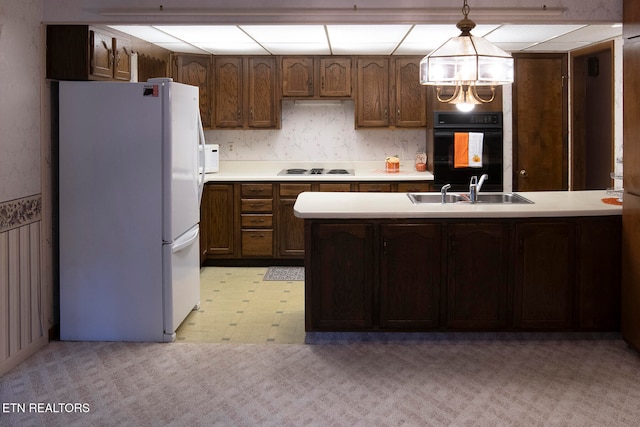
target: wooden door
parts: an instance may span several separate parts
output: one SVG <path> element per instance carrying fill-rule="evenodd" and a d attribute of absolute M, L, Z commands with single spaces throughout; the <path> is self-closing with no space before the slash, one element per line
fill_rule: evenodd
<path fill-rule="evenodd" d="M 248 126 L 252 128 L 277 128 L 279 124 L 278 116 L 277 73 L 276 61 L 274 57 L 255 57 L 248 60 Z"/>
<path fill-rule="evenodd" d="M 240 57 L 218 57 L 215 62 L 215 127 L 220 128 L 242 128 L 244 119 L 243 114 L 243 59 Z"/>
<path fill-rule="evenodd" d="M 322 57 L 319 62 L 320 92 L 320 97 L 351 97 L 352 93 L 352 61 L 350 57 Z"/>
<path fill-rule="evenodd" d="M 567 120 L 567 86 L 565 82 L 567 73 L 567 54 L 515 54 L 515 78 L 513 86 L 513 191 L 568 190 L 568 163 Z"/>
<path fill-rule="evenodd" d="M 282 76 L 282 97 L 310 97 L 314 95 L 314 86 L 313 82 L 314 72 L 314 57 L 284 57 L 282 60 L 281 70 Z"/>
<path fill-rule="evenodd" d="M 348 330 L 371 329 L 373 322 L 372 314 L 374 279 L 374 249 L 373 224 L 321 224 L 307 223 L 305 233 L 313 234 L 313 247 L 306 254 L 305 266 L 308 267 L 309 277 L 305 281 L 305 311 L 307 331 L 320 330 Z"/>
<path fill-rule="evenodd" d="M 211 56 L 207 55 L 177 55 L 173 57 L 173 66 L 172 75 L 175 81 L 194 86 L 199 87 L 199 105 L 202 123 L 204 128 L 211 128 L 213 123 L 212 116 L 212 96 L 211 92 L 212 72 Z"/>
<path fill-rule="evenodd" d="M 388 127 L 390 123 L 389 116 L 389 62 L 388 58 L 378 57 L 373 58 L 359 58 L 357 64 L 357 87 L 356 110 L 356 127 Z"/>
<path fill-rule="evenodd" d="M 448 229 L 447 310 L 447 328 L 456 330 L 481 330 L 485 329 L 496 330 L 505 329 L 507 325 L 507 312 L 511 262 L 509 247 L 509 225 L 504 223 L 476 223 L 472 224 L 452 224 Z"/>
<path fill-rule="evenodd" d="M 517 224 L 516 231 L 517 251 L 514 294 L 514 327 L 528 330 L 568 330 L 572 327 L 573 313 L 573 288 L 575 281 L 575 228 L 572 222 L 541 221 Z"/>
<path fill-rule="evenodd" d="M 441 255 L 441 224 L 387 224 L 381 226 L 382 249 L 380 278 L 380 324 L 381 328 L 414 329 L 426 330 L 439 328 L 439 303 L 442 272 Z"/>
<path fill-rule="evenodd" d="M 427 87 L 419 84 L 419 64 L 420 58 L 399 58 L 394 60 L 395 70 L 395 104 L 393 113 L 395 126 L 400 127 L 422 127 L 426 126 L 426 114 L 427 104 L 426 95 Z"/>

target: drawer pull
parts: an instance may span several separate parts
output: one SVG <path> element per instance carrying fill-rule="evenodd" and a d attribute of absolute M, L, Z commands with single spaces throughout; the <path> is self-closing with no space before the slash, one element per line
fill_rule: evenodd
<path fill-rule="evenodd" d="M 266 221 L 263 219 L 251 219 L 250 222 L 253 223 L 263 223 Z"/>
<path fill-rule="evenodd" d="M 257 208 L 265 206 L 265 204 L 263 203 L 254 203 L 249 205 L 253 208 Z"/>
<path fill-rule="evenodd" d="M 252 236 L 250 237 L 255 238 L 264 238 L 265 236 L 264 234 L 260 233 L 258 234 L 254 233 L 250 235 Z"/>

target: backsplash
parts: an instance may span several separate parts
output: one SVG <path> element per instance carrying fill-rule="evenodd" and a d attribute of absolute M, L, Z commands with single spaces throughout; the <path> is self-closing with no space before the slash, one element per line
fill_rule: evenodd
<path fill-rule="evenodd" d="M 426 145 L 426 129 L 355 129 L 355 103 L 351 100 L 345 100 L 338 104 L 327 104 L 320 100 L 297 105 L 294 101 L 286 100 L 282 102 L 282 128 L 278 130 L 219 130 L 205 131 L 207 143 L 216 143 L 220 145 L 220 160 L 261 160 L 278 161 L 285 160 L 312 161 L 337 160 L 358 161 L 379 160 L 392 155 L 396 155 L 405 160 L 414 160 L 416 152 L 424 152 Z"/>

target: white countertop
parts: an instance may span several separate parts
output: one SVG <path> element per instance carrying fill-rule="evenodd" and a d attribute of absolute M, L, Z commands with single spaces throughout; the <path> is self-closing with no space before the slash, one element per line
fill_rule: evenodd
<path fill-rule="evenodd" d="M 602 199 L 612 197 L 604 190 L 587 191 L 527 192 L 517 192 L 535 203 L 531 204 L 486 204 L 453 203 L 443 204 L 439 203 L 413 204 L 406 193 L 377 193 L 355 192 L 346 193 L 320 192 L 304 192 L 299 195 L 294 206 L 295 216 L 300 218 L 349 219 L 366 218 L 370 219 L 379 218 L 499 218 L 589 216 L 622 215 L 622 206 L 603 203 Z"/>
<path fill-rule="evenodd" d="M 343 182 L 350 181 L 431 181 L 435 178 L 431 172 L 419 172 L 414 170 L 414 161 L 401 161 L 399 173 L 385 173 L 384 168 L 384 158 L 380 161 L 220 161 L 219 172 L 215 173 L 206 173 L 205 182 L 254 181 L 339 181 Z M 317 175 L 277 175 L 281 170 L 291 168 L 298 168 L 309 169 L 313 168 L 336 169 L 354 169 L 354 175 L 327 174 Z"/>

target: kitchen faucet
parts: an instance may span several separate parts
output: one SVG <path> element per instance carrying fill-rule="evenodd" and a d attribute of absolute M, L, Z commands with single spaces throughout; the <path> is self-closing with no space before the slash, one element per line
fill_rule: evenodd
<path fill-rule="evenodd" d="M 446 200 L 447 190 L 451 188 L 451 184 L 446 184 L 442 186 L 441 191 L 441 203 L 446 203 Z"/>
<path fill-rule="evenodd" d="M 477 201 L 477 196 L 480 191 L 484 181 L 488 179 L 488 175 L 486 174 L 481 175 L 479 182 L 477 176 L 472 176 L 470 183 L 469 190 L 469 198 L 472 204 Z"/>

